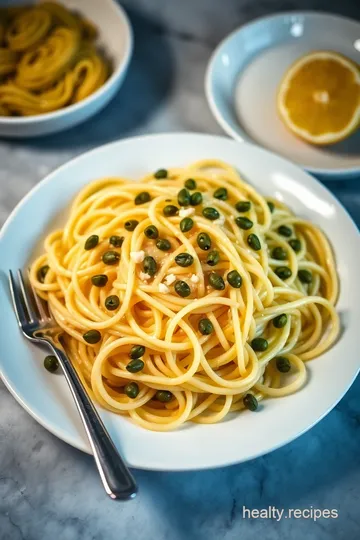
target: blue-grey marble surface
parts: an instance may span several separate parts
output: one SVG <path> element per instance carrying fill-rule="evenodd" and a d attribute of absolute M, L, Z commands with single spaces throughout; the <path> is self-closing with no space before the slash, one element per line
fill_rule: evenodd
<path fill-rule="evenodd" d="M 49 434 L 24 411 L 0 382 L 0 540 L 194 540 L 244 539 L 283 540 L 356 540 L 360 537 L 360 384 L 359 378 L 339 405 L 317 426 L 294 442 L 266 456 L 247 463 L 218 470 L 183 473 L 135 472 L 141 492 L 134 501 L 122 504 L 112 502 L 104 494 L 92 459 Z M 135 31 L 135 52 L 127 79 L 115 100 L 100 114 L 85 124 L 62 134 L 26 141 L 0 141 L 0 225 L 4 222 L 14 205 L 46 174 L 73 156 L 93 147 L 122 137 L 143 133 L 186 130 L 213 133 L 222 133 L 209 112 L 204 96 L 203 81 L 206 65 L 213 48 L 228 32 L 252 18 L 282 10 L 305 9 L 327 10 L 360 19 L 360 3 L 353 0 L 127 0 L 123 3 L 128 10 Z M 260 519 L 244 519 L 242 507 L 258 509 L 274 506 L 280 509 L 318 507 L 338 510 L 338 519 Z M 360 179 L 333 183 L 328 186 L 338 197 L 360 225 Z"/>

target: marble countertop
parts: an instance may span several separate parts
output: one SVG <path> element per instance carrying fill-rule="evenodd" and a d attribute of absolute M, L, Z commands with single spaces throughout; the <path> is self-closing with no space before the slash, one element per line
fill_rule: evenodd
<path fill-rule="evenodd" d="M 57 439 L 35 422 L 19 405 L 0 382 L 0 540 L 120 540 L 124 539 L 149 540 L 208 540 L 229 539 L 299 540 L 306 536 L 307 540 L 354 540 L 360 538 L 360 381 L 359 377 L 346 396 L 328 416 L 309 432 L 290 444 L 266 456 L 244 464 L 216 470 L 182 473 L 135 471 L 141 492 L 135 500 L 124 504 L 114 503 L 105 496 L 92 459 Z M 4 222 L 13 207 L 43 176 L 75 155 L 95 146 L 126 136 L 161 131 L 192 131 L 222 133 L 209 112 L 203 92 L 203 80 L 207 62 L 213 48 L 228 32 L 254 17 L 283 10 L 302 9 L 323 9 L 360 19 L 360 4 L 351 0 L 195 0 L 127 0 L 122 3 L 128 10 L 135 34 L 135 54 L 125 83 L 115 100 L 99 115 L 79 127 L 62 134 L 26 141 L 0 141 L 0 226 Z M 337 509 L 338 519 L 249 519 L 243 516 L 243 506 L 249 509 L 263 509 L 273 506 L 279 509 Z M 328 186 L 340 199 L 360 226 L 360 179 L 346 182 L 332 182 Z"/>

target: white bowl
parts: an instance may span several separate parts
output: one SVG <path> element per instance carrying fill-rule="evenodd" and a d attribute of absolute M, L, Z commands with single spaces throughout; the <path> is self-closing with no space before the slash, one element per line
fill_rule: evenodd
<path fill-rule="evenodd" d="M 304 54 L 314 50 L 331 50 L 339 52 L 360 64 L 360 23 L 343 17 L 317 12 L 287 12 L 264 17 L 251 22 L 234 31 L 221 42 L 214 52 L 209 62 L 205 80 L 206 96 L 213 115 L 222 128 L 232 137 L 238 140 L 256 143 L 296 163 L 310 172 L 327 180 L 360 176 L 360 131 L 342 142 L 328 147 L 319 147 L 309 144 L 290 133 L 281 120 L 277 112 L 276 99 L 279 84 L 284 74 L 292 63 Z"/>
<path fill-rule="evenodd" d="M 111 60 L 113 72 L 104 85 L 88 97 L 80 102 L 50 113 L 25 117 L 6 117 L 0 116 L 0 136 L 16 138 L 25 137 L 33 137 L 58 132 L 76 125 L 86 120 L 95 114 L 111 100 L 122 84 L 130 61 L 133 45 L 133 39 L 132 30 L 127 16 L 122 8 L 113 0 L 61 0 L 61 4 L 70 9 L 78 11 L 83 14 L 97 26 L 99 34 L 97 44 L 104 50 Z"/>
<path fill-rule="evenodd" d="M 163 134 L 122 140 L 102 147 L 80 156 L 53 172 L 30 192 L 11 214 L 0 235 L 0 372 L 4 382 L 23 407 L 48 430 L 77 448 L 90 452 L 90 448 L 68 387 L 63 376 L 50 374 L 43 367 L 44 352 L 23 338 L 17 325 L 10 298 L 7 275 L 9 269 L 26 268 L 44 234 L 64 223 L 69 203 L 81 188 L 92 180 L 102 177 L 121 176 L 136 180 L 147 173 L 163 167 L 180 166 L 205 158 L 223 159 L 237 168 L 244 178 L 263 194 L 270 195 L 287 204 L 299 215 L 312 221 L 324 231 L 331 240 L 335 252 L 340 281 L 340 294 L 337 307 L 342 319 L 342 335 L 330 350 L 308 363 L 309 377 L 305 387 L 293 395 L 264 401 L 262 410 L 255 414 L 248 412 L 231 415 L 224 421 L 213 425 L 189 423 L 179 430 L 167 433 L 148 431 L 132 423 L 129 419 L 99 408 L 100 413 L 116 445 L 131 466 L 144 469 L 181 470 L 222 466 L 251 459 L 281 446 L 307 430 L 327 414 L 349 388 L 359 369 L 360 282 L 357 275 L 360 262 L 360 239 L 358 230 L 342 206 L 326 188 L 295 165 L 263 149 L 244 143 L 240 144 L 228 138 L 190 133 L 186 134 Z"/>

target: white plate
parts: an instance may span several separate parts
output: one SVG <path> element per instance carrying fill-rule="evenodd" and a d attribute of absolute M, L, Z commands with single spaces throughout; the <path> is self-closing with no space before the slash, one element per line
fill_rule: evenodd
<path fill-rule="evenodd" d="M 284 125 L 278 115 L 276 105 L 277 89 L 284 74 L 290 65 L 305 53 L 315 50 L 332 50 L 343 54 L 360 64 L 360 23 L 349 19 L 332 15 L 313 12 L 289 12 L 259 19 L 244 26 L 230 34 L 217 48 L 212 56 L 208 67 L 205 86 L 208 102 L 215 117 L 224 130 L 235 139 L 255 142 L 291 160 L 313 173 L 325 176 L 329 179 L 360 174 L 360 130 L 353 136 L 339 144 L 323 148 L 310 145 L 291 134 Z"/>
<path fill-rule="evenodd" d="M 53 219 L 57 214 L 63 221 L 66 213 L 64 209 L 82 186 L 99 177 L 115 175 L 137 178 L 160 167 L 181 166 L 202 158 L 219 158 L 237 167 L 241 174 L 260 191 L 284 201 L 298 214 L 312 220 L 326 232 L 334 245 L 341 282 L 341 293 L 338 306 L 344 326 L 341 338 L 328 353 L 309 363 L 310 378 L 306 387 L 294 395 L 278 399 L 267 400 L 259 413 L 244 412 L 216 425 L 187 424 L 183 429 L 168 433 L 154 433 L 133 425 L 128 419 L 101 410 L 101 414 L 115 441 L 130 465 L 139 468 L 166 470 L 183 470 L 221 466 L 247 460 L 270 451 L 290 441 L 308 429 L 328 413 L 351 385 L 359 369 L 358 340 L 360 313 L 360 282 L 357 274 L 360 264 L 360 245 L 358 231 L 343 207 L 321 184 L 292 164 L 262 149 L 220 137 L 194 134 L 166 134 L 128 139 L 104 146 L 77 158 L 55 171 L 33 189 L 15 209 L 3 229 L 0 240 L 0 288 L 1 292 L 0 365 L 4 382 L 23 407 L 51 432 L 76 447 L 89 453 L 89 446 L 63 375 L 51 375 L 42 367 L 44 353 L 22 338 L 18 329 L 10 300 L 6 275 L 9 269 L 26 268 L 39 239 L 53 226 Z"/>

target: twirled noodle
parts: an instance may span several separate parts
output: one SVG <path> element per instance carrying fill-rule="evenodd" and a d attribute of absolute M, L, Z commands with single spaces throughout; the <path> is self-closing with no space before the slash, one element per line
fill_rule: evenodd
<path fill-rule="evenodd" d="M 42 114 L 56 110 L 68 104 L 72 98 L 75 83 L 74 74 L 72 72 L 66 73 L 63 78 L 56 83 L 54 87 L 38 95 L 34 95 L 29 92 L 18 87 L 11 82 L 5 85 L 0 85 L 0 103 L 12 110 L 24 116 L 29 116 L 38 114 Z"/>
<path fill-rule="evenodd" d="M 92 47 L 92 50 L 88 50 L 86 55 L 76 64 L 73 70 L 74 78 L 76 82 L 75 85 L 75 89 L 72 101 L 75 103 L 80 101 L 92 94 L 97 89 L 103 85 L 107 78 L 108 74 L 107 66 Z"/>
<path fill-rule="evenodd" d="M 332 251 L 323 233 L 312 223 L 294 216 L 285 205 L 275 200 L 268 201 L 241 178 L 235 169 L 218 160 L 205 160 L 188 166 L 150 174 L 137 183 L 121 178 L 107 178 L 90 183 L 76 196 L 64 228 L 50 234 L 45 241 L 45 253 L 32 264 L 30 278 L 38 294 L 47 301 L 52 314 L 63 331 L 64 345 L 89 393 L 100 405 L 113 412 L 126 415 L 143 428 L 161 431 L 175 429 L 188 420 L 199 423 L 217 423 L 230 413 L 245 408 L 254 409 L 263 397 L 280 397 L 299 390 L 307 380 L 305 362 L 327 350 L 337 338 L 340 323 L 334 307 L 338 293 L 338 283 Z M 204 233 L 208 235 L 212 246 L 204 242 Z M 191 191 L 182 191 L 185 182 Z"/>
<path fill-rule="evenodd" d="M 34 8 L 28 11 L 21 12 L 12 22 L 6 33 L 6 40 L 10 49 L 14 51 L 24 51 L 33 47 L 39 43 L 47 34 L 51 26 L 51 15 L 46 10 L 39 8 Z"/>
<path fill-rule="evenodd" d="M 42 45 L 38 47 L 35 51 L 30 51 L 23 56 L 18 65 L 15 83 L 22 88 L 30 90 L 43 90 L 48 88 L 51 84 L 65 73 L 74 63 L 79 47 L 80 41 L 78 32 L 68 28 L 61 27 L 54 30 Z"/>
<path fill-rule="evenodd" d="M 106 80 L 109 74 L 109 64 L 95 49 L 93 42 L 97 34 L 96 28 L 90 21 L 54 2 L 44 2 L 35 7 L 21 7 L 17 9 L 5 8 L 0 11 L 0 46 L 4 38 L 4 47 L 0 51 L 0 115 L 30 115 L 47 113 L 84 99 L 97 90 Z"/>
<path fill-rule="evenodd" d="M 41 8 L 49 12 L 56 24 L 72 29 L 75 31 L 80 32 L 79 23 L 77 17 L 70 11 L 60 4 L 56 2 L 41 2 Z"/>
<path fill-rule="evenodd" d="M 78 13 L 73 13 L 60 4 L 53 2 L 42 2 L 41 7 L 49 12 L 52 16 L 56 24 L 70 28 L 82 34 L 84 39 L 92 41 L 97 37 L 97 29 L 93 23 Z"/>

